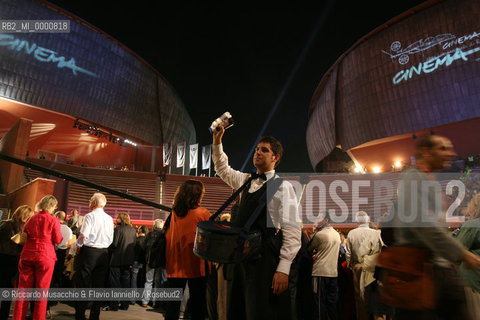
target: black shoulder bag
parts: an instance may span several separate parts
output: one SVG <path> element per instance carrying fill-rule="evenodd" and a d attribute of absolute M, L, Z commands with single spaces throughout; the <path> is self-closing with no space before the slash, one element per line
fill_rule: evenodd
<path fill-rule="evenodd" d="M 260 230 L 250 230 L 253 224 L 256 220 L 267 203 L 269 203 L 283 181 L 280 177 L 272 179 L 271 185 L 273 192 L 265 192 L 261 198 L 257 207 L 244 226 L 237 226 L 227 221 L 214 221 L 218 216 L 250 183 L 253 178 L 251 176 L 217 211 L 209 220 L 198 222 L 193 252 L 199 257 L 206 260 L 219 263 L 232 264 L 258 257 L 261 251 L 262 245 L 262 240 Z"/>

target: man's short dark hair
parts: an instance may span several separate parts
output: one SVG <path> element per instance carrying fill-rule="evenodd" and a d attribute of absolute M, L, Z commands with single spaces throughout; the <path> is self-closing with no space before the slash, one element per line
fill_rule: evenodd
<path fill-rule="evenodd" d="M 323 220 L 328 219 L 330 222 L 331 220 L 330 214 L 328 210 L 325 210 L 321 212 L 322 217 L 323 215 Z"/>
<path fill-rule="evenodd" d="M 415 152 L 417 160 L 422 158 L 422 152 L 421 154 L 422 149 L 431 149 L 435 146 L 435 142 L 436 143 L 434 139 L 439 136 L 433 135 L 425 135 L 420 138 L 417 142 L 415 146 Z"/>
<path fill-rule="evenodd" d="M 325 225 L 323 222 L 323 221 L 328 220 L 327 224 L 331 222 L 331 219 L 330 214 L 328 210 L 324 210 L 322 211 L 321 211 L 318 217 L 318 219 L 316 223 L 314 223 L 313 227 L 316 229 L 320 229 L 324 227 Z"/>
<path fill-rule="evenodd" d="M 283 154 L 283 148 L 281 144 L 278 140 L 271 136 L 264 136 L 260 138 L 259 143 L 269 143 L 274 154 L 275 155 L 280 155 L 279 159 L 278 160 L 275 165 L 276 167 L 280 162 L 281 158 Z"/>

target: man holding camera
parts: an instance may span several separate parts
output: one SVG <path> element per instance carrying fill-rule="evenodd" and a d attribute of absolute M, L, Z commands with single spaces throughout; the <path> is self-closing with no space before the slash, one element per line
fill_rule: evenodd
<path fill-rule="evenodd" d="M 297 197 L 291 184 L 284 180 L 252 227 L 260 230 L 262 235 L 262 256 L 251 261 L 243 261 L 234 267 L 233 281 L 229 287 L 227 312 L 229 319 L 291 319 L 291 301 L 288 283 L 290 267 L 301 245 L 301 230 L 298 214 Z M 267 187 L 266 181 L 277 178 L 275 168 L 280 161 L 283 151 L 281 144 L 274 137 L 262 137 L 257 145 L 252 162 L 257 169 L 256 176 L 241 194 L 238 213 L 232 217 L 232 223 L 243 226 L 256 208 Z M 222 139 L 225 129 L 219 125 L 213 133 L 212 157 L 216 172 L 221 178 L 225 182 L 234 189 L 239 189 L 252 175 L 231 169 L 228 163 L 228 156 L 223 152 Z"/>

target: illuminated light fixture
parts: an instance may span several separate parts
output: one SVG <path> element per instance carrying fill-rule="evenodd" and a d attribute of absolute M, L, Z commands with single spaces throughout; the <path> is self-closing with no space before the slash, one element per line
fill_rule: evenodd
<path fill-rule="evenodd" d="M 397 160 L 397 161 L 394 162 L 394 166 L 397 168 L 401 168 L 402 164 L 402 162 Z"/>
<path fill-rule="evenodd" d="M 354 166 L 353 171 L 356 173 L 361 173 L 363 172 L 363 168 L 359 165 L 358 164 Z"/>
<path fill-rule="evenodd" d="M 90 124 L 81 122 L 79 119 L 75 119 L 73 127 L 81 131 L 85 129 L 86 133 L 81 133 L 82 136 L 89 135 L 95 136 L 98 139 L 102 138 L 116 144 L 118 143 L 121 146 L 126 147 L 127 144 L 136 147 L 137 143 L 127 139 L 118 137 L 115 137 L 113 133 L 105 131 L 95 125 Z"/>
<path fill-rule="evenodd" d="M 129 144 L 133 146 L 137 146 L 137 144 L 127 139 L 126 138 L 123 142 L 127 144 Z"/>
<path fill-rule="evenodd" d="M 378 166 L 376 166 L 372 168 L 374 174 L 375 173 L 380 173 L 381 172 L 381 168 Z"/>

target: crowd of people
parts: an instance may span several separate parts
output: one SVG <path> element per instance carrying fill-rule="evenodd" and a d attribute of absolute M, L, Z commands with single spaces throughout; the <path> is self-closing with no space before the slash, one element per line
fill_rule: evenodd
<path fill-rule="evenodd" d="M 447 138 L 433 135 L 419 139 L 416 149 L 416 165 L 402 172 L 403 189 L 399 189 L 397 201 L 391 211 L 392 219 L 385 225 L 371 222 L 368 212 L 360 211 L 355 216 L 358 226 L 346 234 L 332 228 L 330 212 L 320 212 L 313 230 L 305 231 L 299 221 L 296 195 L 290 183 L 279 179 L 275 171 L 283 152 L 281 144 L 273 137 L 260 138 L 253 159 L 257 172 L 250 174 L 231 169 L 222 144 L 224 129 L 220 127 L 213 134 L 212 156 L 218 176 L 235 190 L 242 189 L 232 212 L 218 217 L 234 226 L 246 226 L 253 211 L 260 214 L 251 226 L 261 234 L 259 254 L 227 264 L 209 262 L 194 254 L 197 224 L 210 219 L 211 213 L 200 205 L 206 189 L 199 180 L 187 180 L 178 187 L 169 218 L 155 220 L 151 232 L 144 226 L 133 229 L 128 213 L 119 213 L 115 220 L 103 210 L 108 202 L 104 194 L 94 193 L 89 202 L 90 213 L 82 217 L 74 209 L 68 219 L 63 211 L 57 211 L 57 200 L 50 194 L 41 199 L 34 210 L 28 206 L 20 206 L 9 219 L 0 223 L 0 279 L 3 288 L 38 288 L 45 291 L 51 288 L 125 288 L 144 289 L 140 301 L 119 300 L 106 303 L 99 300 L 75 302 L 75 319 L 84 320 L 86 309 L 90 308 L 89 320 L 99 319 L 101 311 L 127 310 L 135 302 L 145 308 L 151 307 L 163 312 L 166 320 L 177 320 L 182 310 L 193 319 L 346 319 L 474 319 L 480 310 L 480 195 L 473 196 L 466 210 L 468 220 L 453 237 L 440 219 L 422 219 L 443 216 L 435 202 L 442 198 L 436 188 L 415 188 L 422 181 L 435 181 L 435 172 L 447 169 L 454 155 L 453 146 Z M 420 309 L 406 303 L 387 303 L 383 296 L 387 285 L 378 262 L 383 253 L 396 247 L 419 249 L 425 259 L 422 268 L 429 266 L 435 293 L 433 306 Z M 188 302 L 155 300 L 149 293 L 158 288 L 180 288 L 188 293 Z M 44 319 L 49 316 L 49 308 L 55 301 L 38 300 L 33 304 L 32 319 Z M 165 242 L 165 265 L 154 265 L 154 244 L 164 236 Z M 14 302 L 13 319 L 25 319 L 30 301 L 19 299 Z M 8 319 L 11 305 L 8 301 L 1 301 L 0 319 Z M 26 243 L 14 243 L 11 238 L 22 231 L 26 234 Z M 280 181 L 271 196 L 266 196 L 270 181 Z"/>

